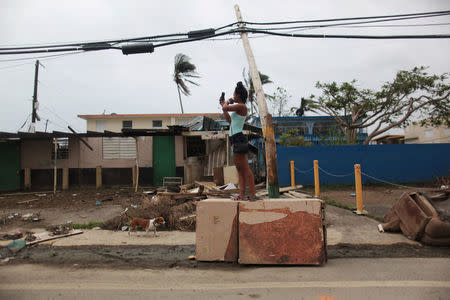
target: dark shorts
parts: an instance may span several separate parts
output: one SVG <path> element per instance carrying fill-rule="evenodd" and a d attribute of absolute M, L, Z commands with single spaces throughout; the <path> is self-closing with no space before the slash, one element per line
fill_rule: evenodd
<path fill-rule="evenodd" d="M 245 154 L 249 152 L 248 143 L 248 139 L 246 135 L 245 135 L 241 132 L 238 133 L 233 135 L 229 137 L 232 148 L 233 153 Z"/>

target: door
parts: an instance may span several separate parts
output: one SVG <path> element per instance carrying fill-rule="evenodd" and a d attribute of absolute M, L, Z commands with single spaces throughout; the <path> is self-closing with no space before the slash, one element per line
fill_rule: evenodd
<path fill-rule="evenodd" d="M 153 186 L 162 186 L 164 177 L 175 177 L 176 172 L 175 157 L 175 141 L 174 136 L 153 136 Z"/>
<path fill-rule="evenodd" d="M 5 191 L 20 190 L 20 150 L 19 143 L 15 142 L 0 142 L 0 191 Z"/>

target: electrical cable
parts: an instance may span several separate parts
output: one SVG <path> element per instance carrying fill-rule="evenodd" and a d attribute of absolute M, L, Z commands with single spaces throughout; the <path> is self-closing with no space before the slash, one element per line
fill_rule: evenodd
<path fill-rule="evenodd" d="M 444 34 L 422 35 L 380 35 L 376 36 L 372 35 L 344 35 L 322 34 L 287 34 L 275 32 L 265 31 L 259 30 L 249 29 L 247 30 L 241 30 L 241 32 L 260 33 L 270 35 L 287 37 L 304 38 L 329 38 L 352 39 L 439 39 L 450 38 L 450 34 Z"/>
<path fill-rule="evenodd" d="M 26 124 L 31 115 L 31 112 L 26 118 L 24 122 L 21 127 L 17 130 L 17 132 L 23 128 Z"/>
<path fill-rule="evenodd" d="M 30 60 L 41 59 L 41 60 L 64 56 L 77 54 L 82 53 L 84 53 L 84 51 L 78 51 L 80 52 L 70 53 L 58 54 L 50 55 L 46 55 L 34 57 L 30 57 L 15 59 L 6 59 L 0 60 L 0 63 L 3 62 L 19 61 L 26 60 Z"/>
<path fill-rule="evenodd" d="M 385 22 L 400 21 L 412 19 L 423 18 L 433 17 L 440 16 L 450 15 L 450 13 L 446 14 L 436 15 L 418 16 L 399 18 L 394 18 L 378 20 L 364 21 L 353 22 L 341 23 L 330 24 L 303 26 L 281 27 L 269 28 L 263 29 L 265 28 L 260 28 L 257 30 L 279 30 L 296 29 L 307 28 L 311 29 L 320 28 L 324 28 L 348 25 L 367 24 Z"/>
<path fill-rule="evenodd" d="M 328 22 L 337 21 L 358 20 L 369 19 L 388 18 L 401 17 L 425 15 L 448 14 L 450 13 L 450 10 L 445 10 L 443 11 L 439 11 L 419 13 L 402 14 L 392 15 L 377 16 L 361 17 L 353 17 L 343 18 L 327 19 L 305 20 L 281 22 L 241 22 L 249 25 L 279 25 L 286 24 L 307 23 L 311 23 Z"/>

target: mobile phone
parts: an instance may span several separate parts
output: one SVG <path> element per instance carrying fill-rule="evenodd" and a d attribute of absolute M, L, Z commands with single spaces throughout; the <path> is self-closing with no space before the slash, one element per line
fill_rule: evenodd
<path fill-rule="evenodd" d="M 225 101 L 225 94 L 226 93 L 222 92 L 220 98 L 219 102 L 220 101 L 221 102 Z"/>

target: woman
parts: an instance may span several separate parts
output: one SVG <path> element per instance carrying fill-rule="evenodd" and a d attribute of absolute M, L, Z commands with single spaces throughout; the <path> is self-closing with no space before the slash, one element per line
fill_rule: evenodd
<path fill-rule="evenodd" d="M 232 145 L 233 153 L 233 158 L 239 177 L 239 196 L 233 198 L 233 200 L 247 200 L 245 193 L 247 185 L 249 188 L 249 195 L 248 200 L 253 201 L 258 199 L 255 195 L 255 187 L 253 174 L 248 163 L 248 139 L 242 132 L 244 123 L 247 115 L 247 108 L 246 103 L 248 95 L 247 91 L 241 82 L 238 82 L 235 89 L 233 97 L 227 101 L 219 100 L 225 117 L 230 125 L 230 141 Z"/>

